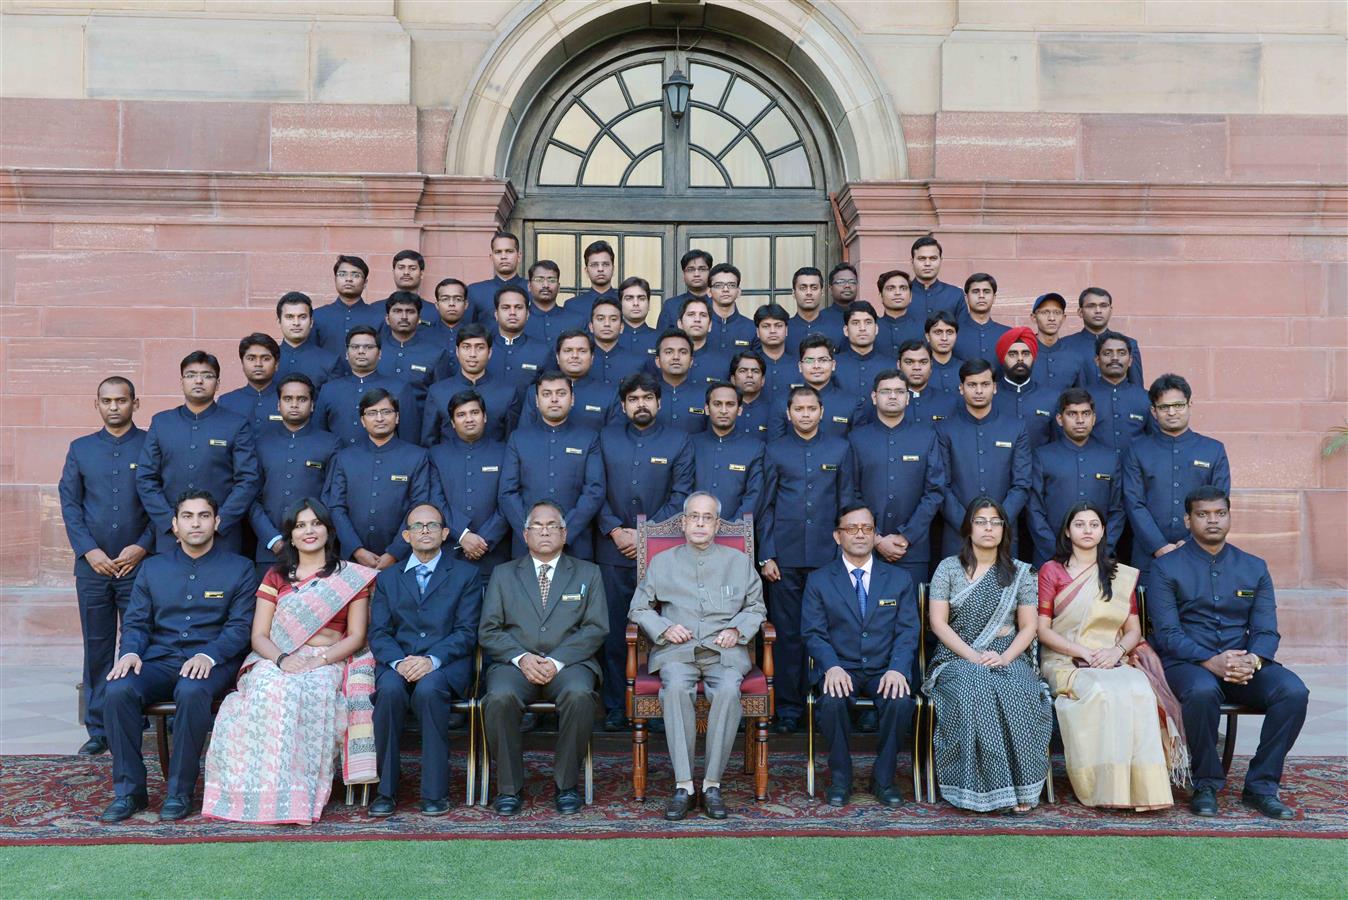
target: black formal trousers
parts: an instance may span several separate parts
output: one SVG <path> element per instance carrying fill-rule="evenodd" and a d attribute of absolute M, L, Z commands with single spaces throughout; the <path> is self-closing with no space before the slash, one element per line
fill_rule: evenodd
<path fill-rule="evenodd" d="M 378 794 L 395 799 L 401 770 L 399 741 L 410 705 L 420 724 L 422 743 L 420 798 L 424 801 L 447 800 L 449 788 L 449 720 L 452 694 L 444 665 L 414 682 L 408 682 L 393 668 L 383 668 L 377 676 L 373 715 L 379 783 Z"/>
<path fill-rule="evenodd" d="M 626 685 L 626 628 L 631 602 L 637 586 L 636 568 L 601 564 L 600 570 L 609 611 L 609 629 L 606 636 L 601 660 L 603 675 L 602 697 L 606 714 L 624 709 Z"/>
<path fill-rule="evenodd" d="M 806 580 L 813 568 L 786 567 L 779 564 L 780 578 L 777 582 L 766 582 L 768 617 L 776 629 L 776 639 L 773 646 L 775 704 L 777 718 L 782 719 L 800 719 L 804 712 L 804 702 L 808 687 L 801 624 L 802 599 Z"/>
<path fill-rule="evenodd" d="M 89 738 L 105 737 L 104 708 L 107 684 L 106 678 L 114 663 L 119 623 L 128 606 L 135 573 L 119 578 L 100 575 L 87 566 L 79 566 L 84 571 L 76 575 L 76 589 L 84 652 L 83 656 L 82 691 L 86 712 L 84 721 Z"/>
<path fill-rule="evenodd" d="M 510 664 L 498 664 L 489 669 L 482 706 L 486 738 L 497 768 L 497 789 L 499 794 L 519 794 L 524 784 L 520 722 L 526 705 L 535 702 L 554 702 L 558 707 L 558 732 L 554 765 L 554 783 L 561 790 L 576 788 L 578 773 L 593 731 L 599 700 L 595 673 L 581 664 L 566 665 L 547 685 L 537 685 L 528 681 L 518 667 Z"/>
<path fill-rule="evenodd" d="M 1216 745 L 1221 702 L 1231 702 L 1263 709 L 1265 713 L 1258 747 L 1246 773 L 1245 790 L 1253 794 L 1277 796 L 1286 756 L 1300 732 L 1306 716 L 1309 692 L 1299 677 L 1276 662 L 1266 662 L 1250 681 L 1243 685 L 1226 682 L 1196 663 L 1176 663 L 1165 668 L 1167 680 L 1181 705 L 1183 722 L 1191 755 L 1194 788 L 1206 787 L 1220 790 L 1226 782 Z"/>
<path fill-rule="evenodd" d="M 141 671 L 107 683 L 104 718 L 113 765 L 113 780 L 116 797 L 146 796 L 146 770 L 142 754 L 143 708 L 146 704 L 172 700 L 176 705 L 176 713 L 172 721 L 173 739 L 166 795 L 192 798 L 199 774 L 202 749 L 214 718 L 212 704 L 234 685 L 238 664 L 216 664 L 205 679 L 190 679 L 179 675 L 184 660 L 157 659 L 143 663 Z"/>
<path fill-rule="evenodd" d="M 832 697 L 823 693 L 822 680 L 818 686 L 819 695 L 815 704 L 821 733 L 829 748 L 829 771 L 832 785 L 850 787 L 852 783 L 852 763 L 850 751 L 851 711 L 859 696 L 873 698 L 878 719 L 877 737 L 878 743 L 872 778 L 879 788 L 892 786 L 896 772 L 898 751 L 910 733 L 916 703 L 910 695 L 892 700 L 879 696 L 879 684 L 883 673 L 870 675 L 849 670 L 853 685 L 853 694 L 846 697 Z"/>

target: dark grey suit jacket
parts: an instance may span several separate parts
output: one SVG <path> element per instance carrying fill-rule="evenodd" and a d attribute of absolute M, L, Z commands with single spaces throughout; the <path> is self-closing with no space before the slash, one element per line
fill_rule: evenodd
<path fill-rule="evenodd" d="M 527 555 L 497 566 L 492 573 L 484 598 L 478 640 L 491 665 L 511 665 L 514 658 L 526 652 L 556 659 L 565 666 L 580 665 L 599 675 L 600 669 L 596 657 L 609 630 L 607 605 L 598 566 L 564 554 L 557 559 L 549 591 L 549 601 L 545 610 L 542 603 L 532 557 Z"/>

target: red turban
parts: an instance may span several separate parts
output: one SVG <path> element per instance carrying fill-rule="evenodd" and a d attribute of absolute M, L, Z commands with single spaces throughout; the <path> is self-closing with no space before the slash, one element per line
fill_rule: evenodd
<path fill-rule="evenodd" d="M 1027 327 L 1021 326 L 1011 328 L 998 339 L 995 345 L 995 350 L 997 357 L 997 363 L 1001 363 L 1012 344 L 1020 342 L 1027 345 L 1036 361 L 1039 350 L 1037 339 L 1033 330 Z"/>

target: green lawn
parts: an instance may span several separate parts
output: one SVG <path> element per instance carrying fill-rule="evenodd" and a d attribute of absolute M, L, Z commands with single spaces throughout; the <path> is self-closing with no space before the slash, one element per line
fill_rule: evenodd
<path fill-rule="evenodd" d="M 478 841 L 474 840 L 14 848 L 0 849 L 0 896 L 7 897 L 587 897 L 779 897 L 789 900 L 819 897 L 1063 897 L 1078 900 L 1107 897 L 1343 897 L 1348 891 L 1348 842 L 1292 839 L 1004 837 L 928 837 L 920 838 L 804 838 Z"/>

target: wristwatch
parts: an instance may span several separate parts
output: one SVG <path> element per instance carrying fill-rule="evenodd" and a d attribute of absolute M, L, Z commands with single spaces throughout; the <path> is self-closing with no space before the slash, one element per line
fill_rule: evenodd
<path fill-rule="evenodd" d="M 1262 668 L 1263 662 L 1262 658 L 1256 654 L 1251 654 L 1254 659 L 1254 669 L 1257 673 Z"/>

